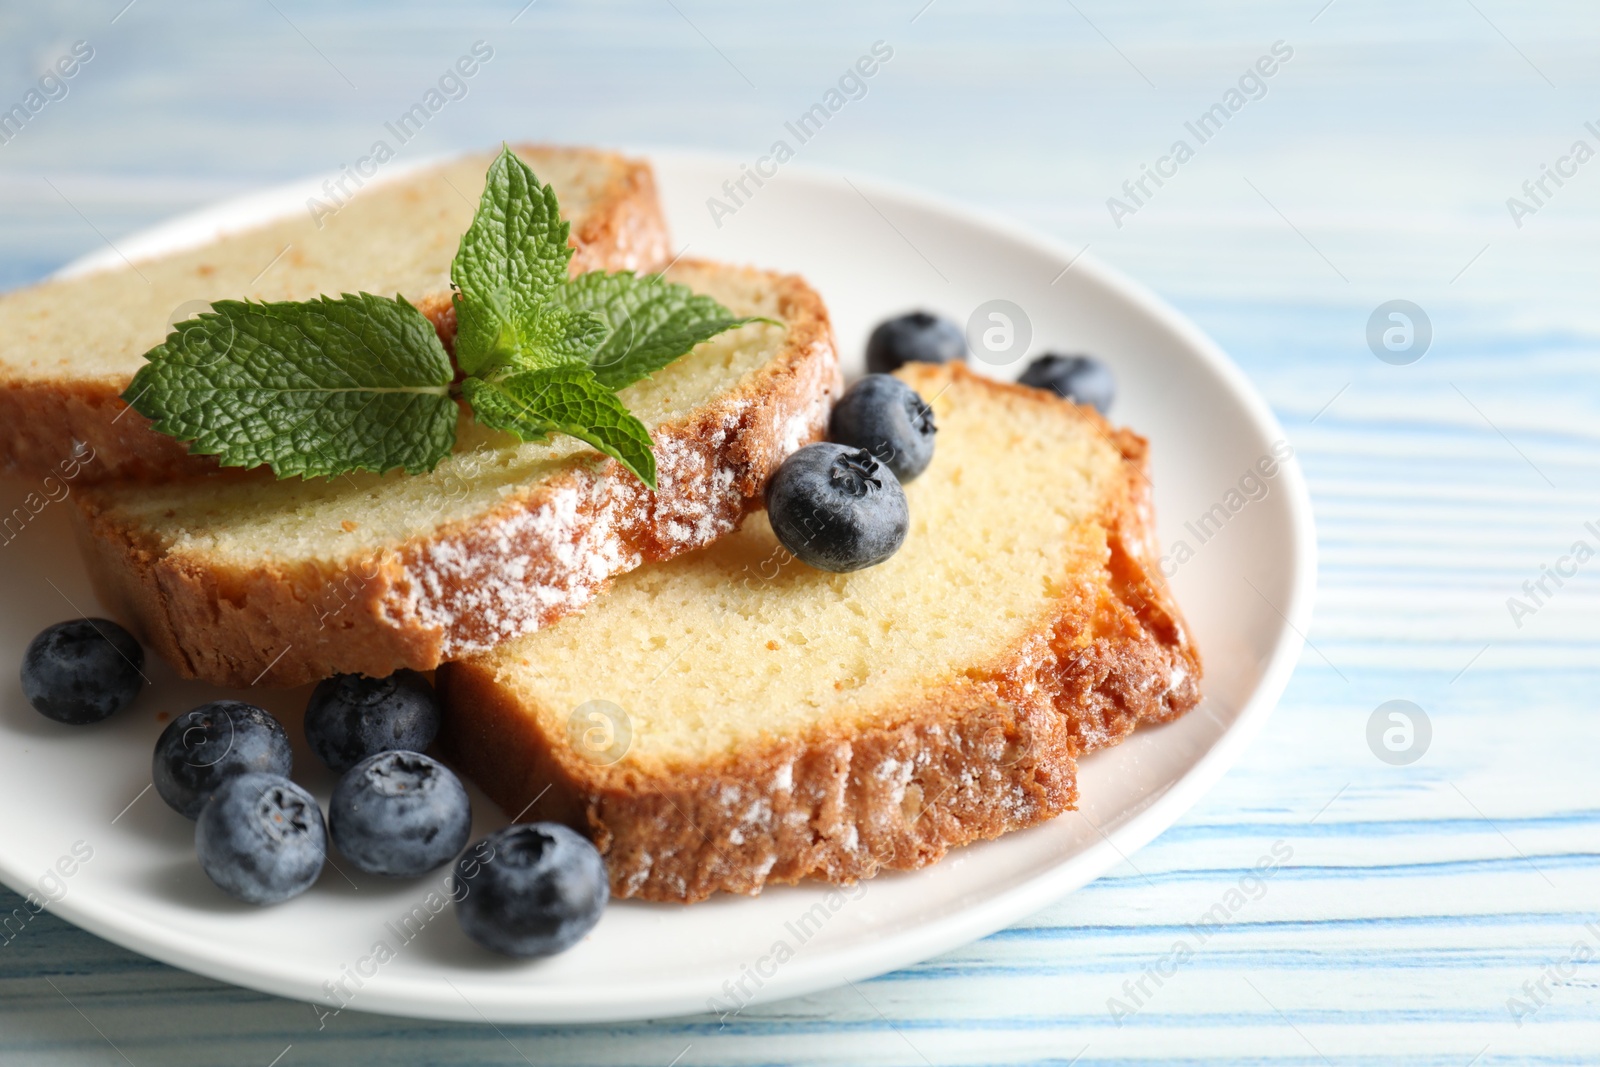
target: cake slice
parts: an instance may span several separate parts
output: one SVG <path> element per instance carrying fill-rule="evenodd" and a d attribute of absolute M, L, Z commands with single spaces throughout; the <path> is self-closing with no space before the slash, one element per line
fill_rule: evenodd
<path fill-rule="evenodd" d="M 622 466 L 570 436 L 523 444 L 463 416 L 454 453 L 430 473 L 275 480 L 259 471 L 224 470 L 170 485 L 99 485 L 74 493 L 85 559 L 102 600 L 184 675 L 224 685 L 295 685 L 344 671 L 383 676 L 400 667 L 427 669 L 539 628 L 587 603 L 612 577 L 647 560 L 666 560 L 728 533 L 758 504 L 765 480 L 786 455 L 821 434 L 840 380 L 832 333 L 822 300 L 800 278 L 707 263 L 679 262 L 666 277 L 717 299 L 737 315 L 778 319 L 727 331 L 618 395 L 652 432 L 659 488 L 653 493 Z"/>
<path fill-rule="evenodd" d="M 1177 717 L 1199 701 L 1199 659 L 1157 568 L 1143 439 L 1049 393 L 989 381 L 958 367 L 910 366 L 898 372 L 933 405 L 939 429 L 932 466 L 906 487 L 912 527 L 900 552 L 878 566 L 842 575 L 809 569 L 782 550 L 761 513 L 709 549 L 629 573 L 581 614 L 438 671 L 448 711 L 441 743 L 449 756 L 512 816 L 558 820 L 590 833 L 605 854 L 616 896 L 693 902 L 717 891 L 753 893 L 770 883 L 813 877 L 839 882 L 932 863 L 950 848 L 1038 823 L 1074 806 L 1076 755 L 1121 739 L 1139 724 Z"/>
<path fill-rule="evenodd" d="M 474 213 L 492 156 L 480 153 L 356 189 L 346 181 L 348 197 L 318 194 L 316 204 L 264 225 L 219 237 L 203 245 L 99 273 L 47 282 L 0 295 L 0 471 L 38 478 L 72 463 L 76 485 L 114 478 L 156 480 L 216 468 L 214 458 L 189 455 L 182 443 L 151 430 L 148 421 L 119 399 L 149 350 L 164 340 L 173 321 L 195 316 L 201 302 L 222 299 L 299 300 L 356 291 L 405 296 L 433 320 L 448 344 L 455 332 L 448 277 L 452 259 Z M 555 187 L 574 248 L 570 271 L 660 269 L 670 255 L 650 164 L 601 151 L 526 146 L 516 149 L 541 179 Z"/>

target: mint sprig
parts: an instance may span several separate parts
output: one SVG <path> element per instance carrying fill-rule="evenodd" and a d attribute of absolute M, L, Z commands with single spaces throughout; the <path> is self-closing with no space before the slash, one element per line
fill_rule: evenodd
<path fill-rule="evenodd" d="M 710 337 L 763 318 L 737 317 L 715 300 L 654 276 L 593 272 L 569 280 L 569 224 L 561 219 L 555 194 L 507 147 L 490 166 L 480 204 L 451 264 L 457 325 L 453 365 L 430 322 L 404 299 L 362 293 L 302 302 L 217 301 L 209 312 L 180 324 L 152 351 L 122 398 L 153 422 L 154 429 L 190 443 L 191 452 L 216 455 L 224 466 L 270 466 L 278 476 L 334 476 L 355 471 L 429 471 L 452 452 L 461 400 L 482 424 L 531 442 L 566 433 L 616 459 L 653 490 L 657 483 L 649 430 L 624 405 L 615 392 L 662 369 Z"/>

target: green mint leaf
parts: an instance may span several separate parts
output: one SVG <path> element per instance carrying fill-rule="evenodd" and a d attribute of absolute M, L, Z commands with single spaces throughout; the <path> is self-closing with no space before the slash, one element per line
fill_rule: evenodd
<path fill-rule="evenodd" d="M 383 472 L 400 466 L 410 474 L 430 470 L 452 450 L 459 408 L 448 392 L 454 371 L 430 321 L 402 298 L 388 299 L 364 293 L 298 303 L 215 302 L 210 312 L 177 325 L 164 343 L 154 348 L 122 397 L 161 432 L 191 443 L 191 452 L 218 455 L 223 466 L 270 466 L 278 476 L 329 476 L 360 470 Z"/>
<path fill-rule="evenodd" d="M 458 365 L 469 375 L 489 368 L 515 346 L 505 336 L 518 323 L 526 320 L 564 284 L 572 251 L 568 244 L 569 224 L 561 219 L 554 189 L 540 183 L 529 167 L 505 146 L 488 171 L 485 187 L 472 223 L 462 238 L 451 268 L 458 322 L 455 353 Z"/>
<path fill-rule="evenodd" d="M 541 441 L 550 433 L 559 432 L 575 437 L 618 460 L 651 489 L 656 489 L 655 461 L 649 431 L 622 403 L 615 393 L 596 379 L 586 366 L 568 365 L 517 373 L 495 382 L 470 377 L 463 382 L 464 394 L 480 423 L 513 434 L 524 440 Z"/>
<path fill-rule="evenodd" d="M 586 366 L 588 354 L 607 335 L 608 327 L 604 321 L 591 313 L 571 310 L 556 304 L 545 304 L 519 313 L 515 318 L 501 322 L 493 349 L 475 372 L 474 376 L 491 379 L 526 370 L 542 369 L 567 364 Z"/>
<path fill-rule="evenodd" d="M 738 317 L 711 297 L 696 294 L 686 286 L 670 283 L 658 275 L 638 277 L 631 272 L 614 273 L 590 272 L 568 282 L 551 295 L 568 308 L 592 313 L 605 320 L 609 333 L 587 357 L 598 381 L 609 388 L 620 389 L 659 370 L 690 351 L 696 345 L 727 330 L 756 321 L 775 323 L 770 318 Z"/>

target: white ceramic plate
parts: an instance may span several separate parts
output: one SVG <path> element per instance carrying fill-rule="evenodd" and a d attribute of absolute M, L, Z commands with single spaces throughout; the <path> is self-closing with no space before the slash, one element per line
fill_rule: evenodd
<path fill-rule="evenodd" d="M 924 306 L 965 322 L 978 305 L 999 297 L 1022 307 L 1031 324 L 1031 350 L 1090 351 L 1111 362 L 1121 383 L 1112 417 L 1151 438 L 1159 534 L 1170 551 L 1182 540 L 1194 551 L 1172 578 L 1205 660 L 1207 704 L 1173 725 L 1146 731 L 1081 765 L 1082 813 L 956 853 L 925 871 L 879 877 L 844 895 L 815 884 L 684 907 L 620 902 L 582 944 L 557 959 L 523 964 L 492 958 L 470 945 L 447 910 L 434 916 L 426 905 L 446 875 L 398 885 L 328 870 L 310 894 L 265 911 L 229 902 L 207 882 L 192 857 L 192 827 L 147 790 L 151 749 L 166 716 L 223 694 L 212 687 L 179 681 L 153 658 L 147 669 L 154 685 L 133 708 L 101 726 L 79 730 L 47 722 L 27 706 L 15 681 L 23 647 L 45 624 L 100 610 L 77 563 L 66 514 L 72 503 L 52 500 L 0 553 L 0 879 L 15 890 L 52 896 L 54 913 L 140 953 L 219 979 L 334 1008 L 467 1020 L 575 1022 L 660 1016 L 800 994 L 920 961 L 1013 923 L 1109 870 L 1175 821 L 1228 769 L 1267 717 L 1288 680 L 1310 618 L 1316 573 L 1310 502 L 1297 464 L 1287 462 L 1251 501 L 1250 471 L 1285 435 L 1238 369 L 1193 326 L 1146 291 L 1093 259 L 990 218 L 876 181 L 787 167 L 729 215 L 714 220 L 706 201 L 742 172 L 737 160 L 658 152 L 653 156 L 678 250 L 800 272 L 824 294 L 849 372 L 858 372 L 870 327 L 886 315 Z M 320 178 L 206 211 L 118 243 L 126 255 L 140 257 L 299 209 Z M 306 690 L 254 694 L 298 737 Z M 326 801 L 333 780 L 302 747 L 296 751 L 299 779 Z M 1204 544 L 1186 525 L 1217 505 L 1238 507 Z M 35 491 L 49 501 L 51 487 L 0 481 L 0 516 Z M 503 816 L 477 794 L 478 832 L 496 829 Z M 0 940 L 28 934 L 25 922 L 0 916 Z M 77 270 L 116 265 L 112 251 L 74 266 Z M 991 371 L 1013 377 L 1026 362 L 1020 357 Z"/>

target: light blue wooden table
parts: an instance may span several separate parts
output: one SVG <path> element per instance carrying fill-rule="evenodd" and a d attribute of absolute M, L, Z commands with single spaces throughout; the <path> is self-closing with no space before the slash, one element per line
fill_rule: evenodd
<path fill-rule="evenodd" d="M 1596 766 L 1600 561 L 1560 563 L 1600 516 L 1600 161 L 1573 157 L 1575 141 L 1600 151 L 1600 13 L 1591 0 L 1488 0 L 1075 3 L 754 4 L 699 0 L 638 3 L 318 4 L 289 0 L 181 5 L 168 0 L 71 0 L 0 8 L 0 108 L 21 101 L 47 65 L 86 40 L 94 55 L 0 152 L 0 285 L 18 285 L 138 227 L 217 198 L 348 162 L 479 38 L 495 57 L 406 152 L 485 146 L 504 138 L 715 148 L 751 158 L 878 39 L 896 52 L 867 95 L 806 148 L 809 162 L 887 175 L 999 211 L 1093 251 L 1149 283 L 1213 334 L 1258 383 L 1291 434 L 1315 495 L 1322 564 L 1320 600 L 1308 647 L 1278 713 L 1244 761 L 1184 820 L 1116 872 L 1011 930 L 874 982 L 749 1011 L 725 1028 L 706 1018 L 610 1027 L 514 1028 L 411 1022 L 347 1013 L 319 1034 L 306 1007 L 217 984 L 153 963 L 47 917 L 0 950 L 0 1062 L 38 1064 L 798 1063 L 1199 1062 L 1600 1063 L 1600 796 Z M 1144 974 L 1279 841 L 1293 858 L 1159 987 Z M 1410 366 L 1379 361 L 1366 340 L 1373 309 L 1390 300 L 1414 301 L 1432 322 L 1431 347 Z M 1427 751 L 1406 766 L 1382 762 L 1368 745 L 1368 719 L 1390 699 L 1415 701 L 1432 725 Z M 1280 41 L 1292 53 L 1204 144 L 1185 130 Z M 1146 164 L 1171 175 L 1133 202 L 1122 189 Z M 1546 565 L 1575 572 L 1532 598 Z M 1136 1012 L 1114 1020 L 1110 999 L 1129 1003 L 1144 982 Z M 1179 137 L 1193 158 L 1161 163 Z"/>

